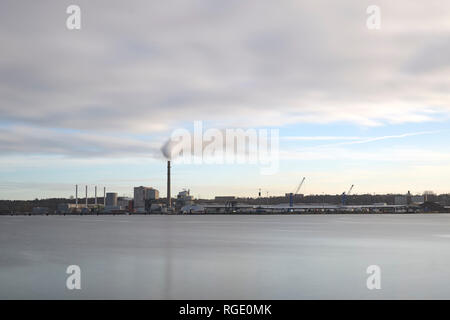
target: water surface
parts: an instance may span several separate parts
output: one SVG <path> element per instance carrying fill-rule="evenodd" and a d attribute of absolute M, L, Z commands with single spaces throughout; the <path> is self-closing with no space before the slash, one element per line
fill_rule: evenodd
<path fill-rule="evenodd" d="M 255 299 L 387 299 L 395 298 L 450 299 L 450 214 L 424 214 L 420 215 L 270 215 L 256 216 L 246 215 L 147 216 L 0 216 L 0 298 L 5 299 Z M 66 267 L 75 264 L 81 267 L 81 290 L 66 290 Z M 366 267 L 374 264 L 381 267 L 381 290 L 368 290 L 366 286 Z"/>

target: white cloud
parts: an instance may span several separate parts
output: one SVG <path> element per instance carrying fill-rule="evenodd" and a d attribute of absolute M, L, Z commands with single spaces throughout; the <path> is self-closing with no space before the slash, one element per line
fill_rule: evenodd
<path fill-rule="evenodd" d="M 46 129 L 27 126 L 14 126 L 10 127 L 0 128 L 0 151 L 2 155 L 13 154 L 58 155 L 76 158 L 114 157 L 116 158 L 133 157 L 142 157 L 163 158 L 159 151 L 160 143 L 157 141 L 147 141 L 135 138 L 130 138 L 114 135 L 109 135 Z"/>
<path fill-rule="evenodd" d="M 382 15 L 382 30 L 373 32 L 366 28 L 366 8 L 372 2 L 356 0 L 330 1 L 259 0 L 241 1 L 237 0 L 99 1 L 78 0 L 82 13 L 82 30 L 69 32 L 65 27 L 66 8 L 72 1 L 43 1 L 3 0 L 0 4 L 0 36 L 2 43 L 0 54 L 0 164 L 3 172 L 31 165 L 38 166 L 70 164 L 91 165 L 97 163 L 140 163 L 161 156 L 159 148 L 173 129 L 199 119 L 216 128 L 273 126 L 278 127 L 307 123 L 317 124 L 350 123 L 365 127 L 394 125 L 408 123 L 418 127 L 425 122 L 450 121 L 450 21 L 449 17 L 450 3 L 446 0 L 429 0 L 426 4 L 404 0 L 378 0 Z M 423 166 L 450 160 L 447 151 L 413 148 L 354 150 L 351 145 L 406 137 L 385 134 L 379 137 L 334 136 L 286 137 L 288 141 L 332 141 L 330 145 L 282 151 L 281 158 L 298 160 L 345 159 L 358 161 L 405 162 Z"/>
<path fill-rule="evenodd" d="M 372 142 L 384 140 L 411 137 L 421 135 L 434 134 L 442 132 L 440 131 L 425 131 L 419 132 L 407 133 L 398 135 L 394 135 L 375 137 L 368 137 L 346 136 L 285 136 L 281 138 L 282 140 L 295 141 L 321 141 L 346 140 L 350 140 L 350 142 L 344 142 L 333 145 L 352 144 L 359 144 Z"/>
<path fill-rule="evenodd" d="M 79 1 L 83 19 L 83 30 L 70 32 L 64 28 L 66 0 L 55 4 L 52 0 L 35 3 L 16 1 L 2 1 L 0 17 L 3 43 L 1 56 L 0 111 L 3 121 L 26 123 L 49 128 L 57 127 L 96 131 L 149 132 L 167 130 L 185 121 L 206 120 L 225 126 L 278 126 L 301 122 L 324 123 L 344 121 L 367 125 L 395 123 L 433 121 L 450 112 L 449 82 L 448 39 L 450 28 L 446 13 L 447 1 L 432 0 L 424 7 L 405 1 L 381 1 L 383 28 L 378 33 L 365 29 L 367 3 L 359 1 L 317 1 L 313 3 L 293 1 L 171 1 L 162 4 L 156 1 L 115 2 L 111 1 Z"/>

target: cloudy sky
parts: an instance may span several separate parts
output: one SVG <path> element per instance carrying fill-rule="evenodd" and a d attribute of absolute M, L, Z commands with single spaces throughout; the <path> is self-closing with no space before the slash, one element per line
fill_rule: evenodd
<path fill-rule="evenodd" d="M 176 128 L 192 128 L 194 120 L 202 120 L 206 128 L 274 128 L 280 131 L 280 171 L 272 176 L 261 175 L 258 165 L 176 165 L 173 169 L 173 193 L 188 187 L 195 196 L 234 195 L 256 196 L 259 188 L 273 196 L 292 192 L 303 176 L 307 177 L 303 193 L 341 193 L 355 183 L 355 193 L 420 192 L 427 190 L 443 193 L 450 192 L 450 4 L 449 0 L 343 1 L 190 0 L 144 1 L 35 1 L 1 0 L 0 8 L 0 199 L 23 199 L 71 196 L 75 184 L 105 187 L 122 195 L 131 195 L 133 185 L 155 186 L 165 195 L 165 163 L 159 148 Z M 81 30 L 68 30 L 66 7 L 75 3 L 81 7 Z M 373 3 L 381 7 L 381 30 L 368 30 L 366 8 Z"/>

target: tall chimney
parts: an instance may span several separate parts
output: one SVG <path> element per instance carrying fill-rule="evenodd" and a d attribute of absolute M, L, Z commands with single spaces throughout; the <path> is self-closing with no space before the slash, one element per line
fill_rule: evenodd
<path fill-rule="evenodd" d="M 104 199 L 103 205 L 106 206 L 106 187 L 104 187 L 104 198 L 103 201 Z"/>
<path fill-rule="evenodd" d="M 86 184 L 86 209 L 88 206 L 88 187 Z"/>
<path fill-rule="evenodd" d="M 170 159 L 167 163 L 167 208 L 171 208 L 171 182 L 170 165 Z"/>
<path fill-rule="evenodd" d="M 97 205 L 97 186 L 95 186 L 95 205 Z"/>
<path fill-rule="evenodd" d="M 76 185 L 76 207 L 78 207 L 78 185 Z"/>

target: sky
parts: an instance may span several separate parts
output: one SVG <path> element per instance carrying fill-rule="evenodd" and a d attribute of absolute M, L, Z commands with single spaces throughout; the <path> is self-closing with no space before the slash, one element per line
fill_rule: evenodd
<path fill-rule="evenodd" d="M 230 128 L 279 130 L 279 171 L 270 175 L 262 175 L 259 164 L 173 164 L 172 195 L 186 187 L 196 197 L 211 198 L 217 195 L 256 196 L 260 188 L 264 194 L 281 195 L 295 190 L 303 176 L 306 180 L 301 192 L 307 194 L 340 194 L 354 184 L 354 193 L 421 193 L 429 189 L 439 193 L 450 193 L 450 3 L 446 0 L 413 1 L 409 0 L 277 1 L 197 0 L 137 1 L 44 1 L 2 0 L 0 6 L 0 199 L 26 199 L 74 196 L 75 185 L 88 185 L 91 196 L 94 186 L 131 197 L 134 185 L 154 186 L 164 197 L 166 163 L 160 149 L 174 131 L 181 128 L 192 129 L 194 121 L 202 121 L 204 127 L 222 130 Z M 70 30 L 66 28 L 67 6 L 77 4 L 81 10 L 81 30 Z M 374 4 L 380 7 L 381 19 L 380 29 L 367 29 L 367 7 Z"/>

